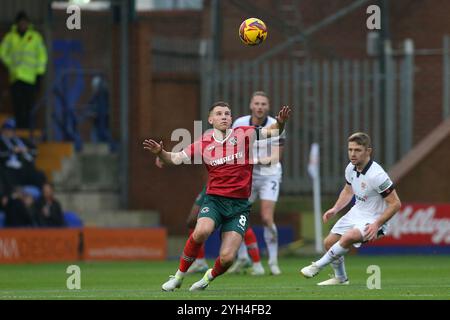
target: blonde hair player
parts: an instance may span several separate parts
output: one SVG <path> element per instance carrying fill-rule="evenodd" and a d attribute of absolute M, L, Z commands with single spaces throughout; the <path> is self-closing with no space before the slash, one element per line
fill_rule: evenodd
<path fill-rule="evenodd" d="M 264 227 L 263 234 L 267 249 L 269 270 L 272 275 L 277 275 L 281 274 L 278 262 L 278 231 L 274 219 L 275 207 L 278 200 L 280 187 L 282 176 L 282 168 L 280 160 L 283 151 L 286 135 L 284 131 L 278 136 L 259 140 L 254 142 L 253 151 L 254 165 L 253 172 L 252 191 L 249 201 L 253 204 L 258 198 L 260 199 L 261 217 Z M 262 91 L 255 91 L 252 95 L 249 106 L 252 114 L 241 117 L 235 120 L 233 127 L 245 125 L 250 125 L 263 128 L 270 126 L 277 120 L 269 115 L 270 107 L 270 101 L 268 95 Z M 237 259 L 228 272 L 237 273 L 248 264 L 250 254 L 253 265 L 252 275 L 263 275 L 265 271 L 260 261 L 257 240 L 250 225 L 244 237 L 244 241 L 239 250 Z"/>

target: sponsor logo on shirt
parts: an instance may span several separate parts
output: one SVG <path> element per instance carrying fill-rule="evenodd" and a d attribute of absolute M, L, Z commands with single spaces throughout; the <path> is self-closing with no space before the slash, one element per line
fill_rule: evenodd
<path fill-rule="evenodd" d="M 368 198 L 368 196 L 366 195 L 362 197 L 358 195 L 355 194 L 355 198 L 360 201 L 365 202 Z"/>
<path fill-rule="evenodd" d="M 224 164 L 227 162 L 237 159 L 239 159 L 243 158 L 243 152 L 238 152 L 234 154 L 224 157 L 217 159 L 215 159 L 210 161 L 210 166 L 215 166 Z"/>
<path fill-rule="evenodd" d="M 205 149 L 208 151 L 209 151 L 213 150 L 216 146 L 213 144 L 212 144 Z"/>
<path fill-rule="evenodd" d="M 361 183 L 361 189 L 364 190 L 365 190 L 367 186 L 366 183 L 362 182 Z"/>
<path fill-rule="evenodd" d="M 237 143 L 237 137 L 233 137 L 229 139 L 229 143 L 232 145 L 236 145 Z"/>

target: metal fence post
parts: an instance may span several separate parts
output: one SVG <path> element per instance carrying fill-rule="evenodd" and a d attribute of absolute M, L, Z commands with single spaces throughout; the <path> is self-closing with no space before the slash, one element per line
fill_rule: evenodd
<path fill-rule="evenodd" d="M 380 120 L 385 122 L 384 132 L 382 132 L 384 149 L 384 165 L 388 168 L 394 164 L 396 158 L 395 155 L 396 130 L 395 125 L 395 76 L 395 63 L 393 60 L 391 42 L 387 39 L 384 46 L 385 64 L 386 68 L 384 86 L 385 84 L 384 109 L 384 117 Z"/>
<path fill-rule="evenodd" d="M 410 39 L 406 39 L 404 43 L 404 51 L 405 55 L 403 65 L 403 71 L 402 75 L 404 78 L 404 85 L 403 89 L 401 93 L 404 98 L 404 106 L 405 108 L 403 114 L 405 121 L 401 121 L 401 123 L 404 123 L 404 128 L 401 128 L 402 132 L 401 146 L 400 147 L 401 153 L 401 157 L 403 155 L 411 149 L 413 144 L 414 110 L 414 103 L 413 94 L 414 90 L 413 86 L 414 82 L 414 42 Z"/>
<path fill-rule="evenodd" d="M 445 35 L 443 41 L 443 118 L 444 120 L 450 116 L 450 36 Z"/>

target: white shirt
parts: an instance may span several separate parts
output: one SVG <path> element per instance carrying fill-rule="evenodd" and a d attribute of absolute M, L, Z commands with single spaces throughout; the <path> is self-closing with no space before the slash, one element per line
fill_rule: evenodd
<path fill-rule="evenodd" d="M 350 184 L 353 190 L 356 200 L 354 208 L 368 214 L 377 216 L 383 213 L 387 206 L 383 196 L 388 194 L 388 189 L 392 187 L 393 183 L 388 175 L 380 165 L 371 159 L 366 166 L 361 172 L 357 172 L 356 168 L 353 164 L 349 163 L 345 170 L 345 178 L 348 184 Z"/>
<path fill-rule="evenodd" d="M 273 137 L 266 139 L 255 140 L 253 148 L 253 159 L 262 159 L 270 156 L 271 152 L 271 146 L 282 146 L 286 137 L 285 129 L 279 136 Z M 280 162 L 265 165 L 261 164 L 254 165 L 253 175 L 277 175 L 281 176 L 282 172 L 282 167 Z M 251 115 L 247 115 L 239 118 L 235 120 L 232 127 L 234 128 L 240 126 L 251 126 Z M 265 122 L 259 127 L 267 127 L 275 123 L 276 123 L 276 119 L 268 115 Z"/>

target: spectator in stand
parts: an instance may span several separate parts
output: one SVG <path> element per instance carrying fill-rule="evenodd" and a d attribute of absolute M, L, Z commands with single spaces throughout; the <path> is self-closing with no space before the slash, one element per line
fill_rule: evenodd
<path fill-rule="evenodd" d="M 33 196 L 36 192 L 34 188 L 27 187 L 29 188 L 17 188 L 12 192 L 10 196 L 2 198 L 2 204 L 4 208 L 5 214 L 5 227 L 32 227 L 36 225 L 34 218 L 35 214 L 34 209 L 34 200 Z"/>
<path fill-rule="evenodd" d="M 42 196 L 36 201 L 35 208 L 36 217 L 35 218 L 38 226 L 43 227 L 61 227 L 65 226 L 63 213 L 62 208 L 58 200 L 55 199 L 53 186 L 49 183 L 45 183 L 42 190 Z"/>
<path fill-rule="evenodd" d="M 32 185 L 41 189 L 46 180 L 45 174 L 37 169 L 34 162 L 37 154 L 37 148 L 29 139 L 18 137 L 15 132 L 16 126 L 15 120 L 9 117 L 3 124 L 1 129 L 0 144 L 0 165 L 4 171 L 7 191 L 11 192 L 15 186 L 24 185 Z"/>

